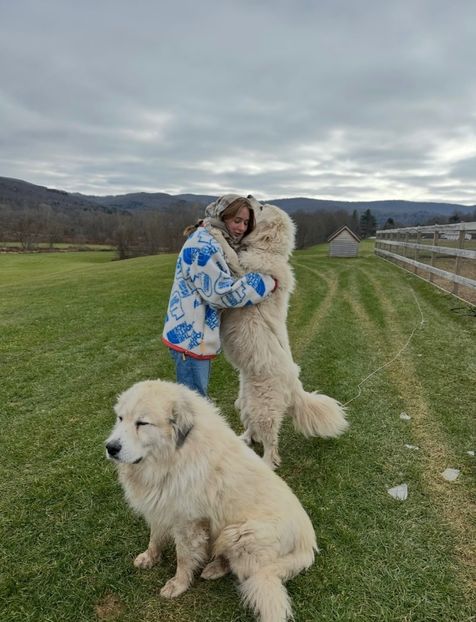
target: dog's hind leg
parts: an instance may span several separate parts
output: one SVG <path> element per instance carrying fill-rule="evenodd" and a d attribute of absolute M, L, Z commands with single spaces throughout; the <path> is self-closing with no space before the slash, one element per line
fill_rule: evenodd
<path fill-rule="evenodd" d="M 248 426 L 242 434 L 241 434 L 239 438 L 244 441 L 246 445 L 251 446 L 254 440 L 252 434 L 251 430 Z"/>
<path fill-rule="evenodd" d="M 267 416 L 266 412 L 263 411 L 259 426 L 259 434 L 262 441 L 264 450 L 263 457 L 263 461 L 273 470 L 279 467 L 281 463 L 281 459 L 278 448 L 279 436 L 279 432 L 284 414 L 275 412 L 271 416 Z"/>
<path fill-rule="evenodd" d="M 284 415 L 282 405 L 277 403 L 273 400 L 266 402 L 255 416 L 256 418 L 253 424 L 253 436 L 259 440 L 263 445 L 263 461 L 273 470 L 279 467 L 281 460 L 278 448 L 279 438 L 279 433 Z"/>
<path fill-rule="evenodd" d="M 134 566 L 145 569 L 151 568 L 160 561 L 161 549 L 165 539 L 164 531 L 157 525 L 152 524 L 151 528 L 149 542 L 147 550 L 137 556 L 134 561 Z"/>
<path fill-rule="evenodd" d="M 255 439 L 263 444 L 263 460 L 273 471 L 281 465 L 281 459 L 278 448 L 279 438 L 279 432 L 283 418 L 283 414 L 277 410 L 271 413 L 266 406 L 257 414 L 257 420 L 253 422 L 251 430 L 251 437 Z"/>
<path fill-rule="evenodd" d="M 244 382 L 243 377 L 243 375 L 240 371 L 239 378 L 239 389 L 238 396 L 234 402 L 234 406 L 235 410 L 239 413 L 241 412 L 242 404 L 242 395 Z"/>
<path fill-rule="evenodd" d="M 242 424 L 244 428 L 244 432 L 240 435 L 240 439 L 244 441 L 248 446 L 251 446 L 255 440 L 253 437 L 252 430 L 250 426 L 249 418 L 247 414 L 245 394 L 247 384 L 244 376 L 240 371 L 240 382 L 239 395 L 234 404 L 235 408 L 240 415 L 240 419 Z"/>
<path fill-rule="evenodd" d="M 175 576 L 166 582 L 160 592 L 161 596 L 168 598 L 173 598 L 178 596 L 187 590 L 192 582 L 194 573 L 198 568 L 202 566 L 209 557 L 209 534 L 208 523 L 205 521 L 195 521 L 174 529 L 174 536 L 176 545 L 177 565 Z"/>
<path fill-rule="evenodd" d="M 245 426 L 245 431 L 241 438 L 246 442 L 253 441 L 262 443 L 264 448 L 263 459 L 272 469 L 277 468 L 281 461 L 278 450 L 279 432 L 285 412 L 285 406 L 282 389 L 279 385 L 279 380 L 268 378 L 263 379 L 247 378 L 242 376 L 243 383 L 241 390 L 241 419 Z"/>
<path fill-rule="evenodd" d="M 230 566 L 228 560 L 223 556 L 218 556 L 207 565 L 201 573 L 201 577 L 208 580 L 217 579 L 224 576 L 230 572 Z"/>

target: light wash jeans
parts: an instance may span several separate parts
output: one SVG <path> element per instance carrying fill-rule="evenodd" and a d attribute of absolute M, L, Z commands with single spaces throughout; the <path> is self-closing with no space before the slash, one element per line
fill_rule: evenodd
<path fill-rule="evenodd" d="M 211 367 L 211 359 L 197 359 L 186 355 L 170 348 L 168 348 L 174 361 L 176 369 L 176 379 L 178 383 L 182 384 L 206 397 L 207 395 L 208 385 Z"/>

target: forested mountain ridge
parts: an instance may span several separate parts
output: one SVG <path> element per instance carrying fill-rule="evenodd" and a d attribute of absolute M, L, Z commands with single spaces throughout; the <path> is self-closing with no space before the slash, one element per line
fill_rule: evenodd
<path fill-rule="evenodd" d="M 0 177 L 0 242 L 19 242 L 23 250 L 33 250 L 40 244 L 70 243 L 77 246 L 91 243 L 115 245 L 121 257 L 176 251 L 181 247 L 185 228 L 203 216 L 205 206 L 217 197 L 210 195 L 151 193 L 142 192 L 111 196 L 92 196 L 39 186 L 20 180 Z M 326 241 L 329 235 L 345 224 L 362 237 L 372 236 L 377 228 L 441 222 L 463 220 L 476 220 L 476 206 L 469 207 L 456 204 L 438 203 L 419 203 L 404 201 L 381 201 L 355 202 L 322 200 L 299 197 L 265 200 L 279 206 L 292 215 L 297 227 L 296 248 L 303 248 Z"/>
<path fill-rule="evenodd" d="M 25 181 L 0 176 L 0 205 L 9 206 L 37 207 L 41 205 L 59 209 L 101 210 L 107 212 L 147 210 L 169 211 L 186 206 L 203 206 L 217 198 L 212 195 L 179 194 L 175 195 L 160 192 L 154 193 L 140 192 L 105 196 L 87 195 L 39 186 Z M 418 202 L 398 200 L 365 201 L 340 201 L 316 199 L 303 197 L 283 198 L 278 197 L 263 200 L 277 205 L 289 213 L 300 211 L 310 213 L 320 211 L 345 210 L 351 213 L 356 210 L 360 213 L 369 208 L 375 216 L 378 223 L 382 225 L 389 217 L 402 224 L 413 225 L 438 216 L 449 216 L 455 213 L 469 214 L 476 210 L 476 205 L 468 206 L 453 203 L 435 202 Z"/>

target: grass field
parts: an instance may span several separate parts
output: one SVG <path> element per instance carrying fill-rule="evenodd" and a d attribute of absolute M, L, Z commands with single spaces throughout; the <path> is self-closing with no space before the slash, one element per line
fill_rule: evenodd
<path fill-rule="evenodd" d="M 476 614 L 471 590 L 474 577 L 474 482 L 470 479 L 474 460 L 467 452 L 474 449 L 475 363 L 475 317 L 467 306 L 392 265 L 373 256 L 371 246 L 364 244 L 359 259 L 329 259 L 323 246 L 296 253 L 293 261 L 298 283 L 290 308 L 289 331 L 296 361 L 301 365 L 303 382 L 308 390 L 317 388 L 345 402 L 357 396 L 360 381 L 393 358 L 415 334 L 399 357 L 364 383 L 361 395 L 349 404 L 350 431 L 338 440 L 304 439 L 285 422 L 280 445 L 283 463 L 279 473 L 297 493 L 313 522 L 321 552 L 311 569 L 288 583 L 297 622 L 466 622 Z M 147 526 L 126 507 L 111 464 L 105 460 L 103 443 L 115 419 L 112 409 L 116 394 L 142 378 L 173 378 L 172 364 L 159 339 L 176 257 L 170 255 L 111 262 L 112 253 L 85 253 L 0 256 L 0 460 L 1 464 L 0 501 L 0 620 L 7 622 L 153 622 L 251 622 L 254 618 L 241 607 L 232 577 L 209 582 L 198 579 L 190 590 L 175 601 L 163 601 L 158 590 L 174 572 L 174 551 L 169 548 L 161 565 L 147 572 L 134 569 L 131 559 L 147 546 Z M 237 432 L 241 428 L 231 405 L 237 392 L 237 378 L 222 356 L 214 363 L 210 391 Z M 392 499 L 386 488 L 407 482 L 410 494 L 405 502 Z M 458 479 L 450 484 L 440 476 L 447 466 L 462 470 Z M 398 418 L 403 410 L 411 416 L 410 422 Z"/>
<path fill-rule="evenodd" d="M 52 244 L 42 242 L 33 244 L 31 250 L 24 251 L 21 242 L 15 241 L 0 241 L 0 249 L 16 249 L 21 252 L 30 252 L 50 250 L 52 251 L 59 250 L 64 251 L 77 250 L 75 251 L 99 250 L 103 251 L 108 250 L 113 250 L 112 245 L 100 244 L 96 244 L 66 243 L 56 242 Z"/>

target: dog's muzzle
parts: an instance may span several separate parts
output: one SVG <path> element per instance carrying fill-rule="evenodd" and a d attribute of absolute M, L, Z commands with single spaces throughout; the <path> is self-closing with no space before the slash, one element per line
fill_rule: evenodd
<path fill-rule="evenodd" d="M 122 444 L 118 441 L 111 441 L 106 444 L 106 450 L 107 458 L 110 459 L 115 460 L 119 462 L 124 462 L 124 459 L 121 459 L 119 455 L 122 449 Z M 131 462 L 133 464 L 137 464 L 142 461 L 143 457 L 142 456 Z M 125 462 L 129 462 L 129 460 L 125 460 Z"/>
<path fill-rule="evenodd" d="M 121 450 L 122 446 L 120 442 L 116 441 L 111 441 L 106 444 L 107 457 L 112 458 L 117 458 L 117 456 Z"/>

